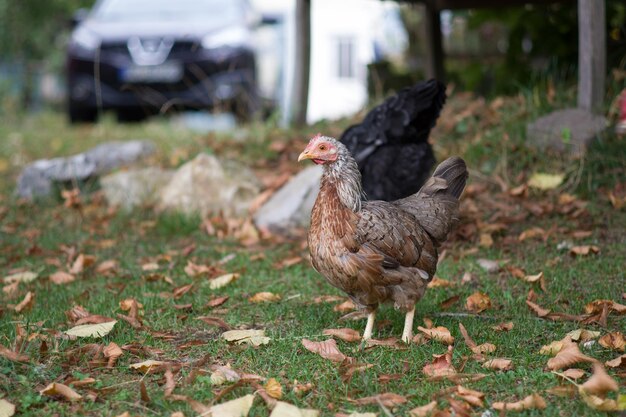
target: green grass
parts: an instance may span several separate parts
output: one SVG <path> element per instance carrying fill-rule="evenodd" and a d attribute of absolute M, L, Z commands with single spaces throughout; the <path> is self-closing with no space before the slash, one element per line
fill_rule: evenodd
<path fill-rule="evenodd" d="M 68 128 L 55 113 L 0 124 L 0 135 L 4 136 L 0 159 L 7 162 L 0 188 L 3 192 L 0 214 L 0 278 L 18 267 L 39 272 L 37 281 L 20 285 L 18 297 L 9 300 L 3 292 L 0 307 L 0 344 L 11 346 L 16 336 L 16 324 L 49 336 L 49 353 L 41 357 L 39 340 L 24 344 L 23 351 L 32 361 L 22 364 L 0 358 L 0 395 L 18 406 L 19 416 L 72 415 L 115 416 L 128 410 L 132 415 L 167 415 L 178 410 L 195 415 L 187 403 L 164 398 L 162 374 L 142 376 L 127 366 L 152 357 L 186 364 L 210 354 L 208 364 L 228 364 L 238 371 L 279 379 L 284 389 L 284 400 L 299 406 L 322 410 L 322 415 L 371 411 L 384 415 L 379 406 L 357 406 L 347 401 L 388 391 L 407 396 L 408 403 L 393 410 L 393 416 L 407 415 L 410 409 L 437 399 L 442 407 L 447 405 L 443 391 L 454 384 L 447 381 L 429 382 L 421 368 L 447 347 L 434 342 L 399 350 L 384 347 L 362 350 L 358 343 L 337 342 L 342 352 L 372 366 L 344 384 L 339 366 L 303 349 L 302 338 L 321 341 L 324 328 L 350 327 L 362 332 L 365 321 L 338 322 L 341 313 L 333 311 L 334 303 L 314 304 L 313 299 L 318 295 L 342 294 L 328 285 L 306 262 L 278 270 L 276 262 L 295 255 L 307 256 L 299 241 L 277 244 L 268 241 L 246 248 L 234 240 L 206 236 L 199 218 L 156 214 L 146 210 L 110 213 L 103 204 L 87 199 L 83 214 L 50 200 L 35 205 L 12 198 L 13 181 L 20 165 L 35 158 L 56 156 L 84 150 L 106 139 L 153 138 L 160 149 L 153 163 L 176 167 L 202 150 L 241 159 L 259 170 L 277 165 L 278 154 L 267 147 L 271 142 L 301 139 L 318 130 L 339 133 L 344 123 L 312 127 L 308 132 L 293 132 L 260 125 L 236 133 L 237 140 L 222 135 L 190 133 L 160 121 L 121 127 L 108 120 L 94 127 Z M 623 141 L 611 136 L 592 148 L 583 168 L 583 180 L 569 188 L 587 198 L 589 215 L 576 219 L 560 214 L 528 217 L 494 234 L 495 244 L 489 248 L 477 247 L 477 239 L 452 241 L 437 274 L 458 284 L 452 288 L 431 288 L 419 303 L 416 327 L 426 317 L 449 329 L 455 338 L 454 363 L 458 368 L 465 361 L 464 373 L 487 373 L 487 378 L 466 385 L 486 394 L 486 408 L 495 401 L 515 401 L 539 392 L 548 402 L 548 409 L 521 412 L 521 416 L 605 415 L 588 408 L 580 399 L 561 398 L 543 392 L 561 382 L 545 368 L 548 357 L 538 354 L 540 347 L 579 327 L 575 322 L 552 322 L 537 318 L 524 304 L 529 288 L 535 288 L 540 306 L 575 314 L 582 313 L 585 303 L 605 298 L 623 302 L 624 282 L 626 213 L 612 208 L 599 190 L 613 188 L 625 172 L 615 152 L 623 152 Z M 545 156 L 523 147 L 523 126 L 530 113 L 509 103 L 496 112 L 498 120 L 486 123 L 480 114 L 473 115 L 447 139 L 445 127 L 436 132 L 438 155 L 461 152 L 476 172 L 488 178 L 497 174 L 516 186 L 515 176 L 554 166 Z M 93 313 L 116 318 L 121 300 L 133 297 L 143 305 L 145 329 L 136 330 L 120 319 L 111 333 L 100 339 L 70 341 L 54 338 L 54 334 L 71 327 L 64 312 L 77 303 Z M 121 266 L 113 276 L 98 275 L 91 266 L 69 285 L 56 285 L 47 280 L 54 271 L 67 268 L 67 248 L 97 257 L 97 262 L 115 258 Z M 164 351 L 157 355 L 124 353 L 114 368 L 90 367 L 90 354 L 70 358 L 66 352 L 89 343 L 125 345 L 135 343 Z M 221 331 L 196 320 L 196 316 L 219 316 L 235 328 L 265 328 L 271 343 L 257 348 L 230 345 L 220 338 Z M 77 391 L 97 394 L 96 401 L 85 400 L 72 404 L 40 396 L 39 389 L 70 376 L 96 378 L 97 384 Z M 458 329 L 461 322 L 477 343 L 491 342 L 497 346 L 496 356 L 513 360 L 514 369 L 506 372 L 486 371 L 472 356 Z M 226 287 L 211 291 L 205 277 L 190 277 L 183 271 L 188 260 L 213 266 L 230 253 L 236 256 L 221 267 L 228 272 L 240 272 L 240 278 Z M 477 258 L 504 259 L 530 273 L 545 272 L 547 292 L 512 277 L 508 272 L 486 273 L 476 264 Z M 192 384 L 183 383 L 191 368 L 182 367 L 175 392 L 207 404 L 216 396 L 208 374 L 198 376 Z M 556 247 L 571 230 L 593 230 L 592 236 L 575 242 L 600 246 L 600 255 L 573 258 Z M 404 315 L 385 305 L 378 316 L 377 338 L 400 337 Z M 479 315 L 466 314 L 464 300 L 477 289 L 489 295 L 494 306 Z M 158 272 L 172 279 L 175 285 L 148 279 L 141 266 L 161 255 L 170 255 Z M 536 225 L 548 230 L 553 224 L 561 228 L 545 242 L 538 240 L 516 241 L 520 232 Z M 17 315 L 7 304 L 17 304 L 28 290 L 36 293 L 33 309 Z M 282 295 L 280 303 L 252 304 L 247 298 L 263 290 Z M 625 330 L 624 317 L 610 315 L 606 330 L 594 324 L 584 327 L 603 332 Z M 583 352 L 604 362 L 618 355 L 596 343 Z M 230 299 L 216 311 L 203 307 L 212 296 L 228 295 Z M 314 384 L 314 390 L 299 397 L 290 389 L 294 381 Z M 268 416 L 267 407 L 257 398 L 249 416 Z M 192 283 L 193 289 L 178 299 L 171 298 L 173 288 Z M 528 202 L 554 202 L 555 195 L 531 193 Z M 255 391 L 247 385 L 226 394 L 224 401 Z M 491 326 L 512 320 L 515 327 L 509 332 L 495 332 Z M 439 303 L 457 294 L 461 300 L 446 311 L 441 310 Z M 145 382 L 151 401 L 140 403 L 139 379 Z M 382 374 L 401 374 L 401 378 L 382 385 L 378 378 Z M 475 198 L 484 222 L 494 213 Z M 179 252 L 193 242 L 197 249 L 187 258 Z M 464 272 L 472 273 L 475 279 L 467 285 L 460 282 Z M 174 305 L 191 303 L 192 311 L 176 310 Z M 156 331 L 172 333 L 171 340 L 155 336 Z M 487 193 L 498 199 L 496 186 Z"/>

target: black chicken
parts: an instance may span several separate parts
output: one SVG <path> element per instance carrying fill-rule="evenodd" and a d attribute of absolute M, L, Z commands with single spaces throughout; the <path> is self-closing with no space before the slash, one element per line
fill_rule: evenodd
<path fill-rule="evenodd" d="M 428 178 L 436 161 L 431 147 L 428 141 L 429 133 L 434 126 L 446 99 L 445 86 L 436 80 L 432 79 L 403 89 L 369 112 L 362 123 L 348 127 L 339 140 L 346 146 L 357 162 L 362 176 L 363 189 L 368 200 L 379 200 L 392 201 L 406 197 L 417 192 Z"/>

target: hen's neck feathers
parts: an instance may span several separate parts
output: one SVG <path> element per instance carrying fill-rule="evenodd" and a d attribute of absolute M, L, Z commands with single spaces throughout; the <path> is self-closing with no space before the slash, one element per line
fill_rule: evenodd
<path fill-rule="evenodd" d="M 337 141 L 338 157 L 334 162 L 323 165 L 323 173 L 321 181 L 321 187 L 328 186 L 332 186 L 336 188 L 338 198 L 343 205 L 354 212 L 360 212 L 363 193 L 361 182 L 361 175 L 358 169 L 358 165 L 345 146 L 341 143 Z"/>

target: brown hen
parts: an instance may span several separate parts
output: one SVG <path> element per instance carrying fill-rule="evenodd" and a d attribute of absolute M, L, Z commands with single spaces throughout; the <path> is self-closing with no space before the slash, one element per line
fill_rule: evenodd
<path fill-rule="evenodd" d="M 320 191 L 312 211 L 308 242 L 313 266 L 332 285 L 347 293 L 359 308 L 369 312 L 363 339 L 371 339 L 376 309 L 380 303 L 392 302 L 396 308 L 406 312 L 405 324 L 402 339 L 406 342 L 411 341 L 415 304 L 423 295 L 436 270 L 439 248 L 458 219 L 459 198 L 464 189 L 468 175 L 465 162 L 459 157 L 448 158 L 438 166 L 432 176 L 416 194 L 393 202 L 377 201 L 364 201 L 359 170 L 356 163 L 345 146 L 335 139 L 319 135 L 310 141 L 297 160 L 310 159 L 323 166 Z"/>

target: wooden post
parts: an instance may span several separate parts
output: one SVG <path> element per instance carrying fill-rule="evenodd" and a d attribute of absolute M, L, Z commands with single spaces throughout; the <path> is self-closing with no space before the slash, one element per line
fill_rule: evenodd
<path fill-rule="evenodd" d="M 605 0 L 578 0 L 579 49 L 578 107 L 593 112 L 601 111 L 605 93 L 606 51 L 605 18 Z"/>
<path fill-rule="evenodd" d="M 442 38 L 440 20 L 440 12 L 437 8 L 434 0 L 426 0 L 424 3 L 424 8 L 426 48 L 426 63 L 425 70 L 427 78 L 434 78 L 444 83 L 445 76 L 443 62 L 443 58 Z"/>
<path fill-rule="evenodd" d="M 310 50 L 311 44 L 310 40 L 311 34 L 311 20 L 310 16 L 311 0 L 297 0 L 295 16 L 296 28 L 295 53 L 295 61 L 293 93 L 292 110 L 292 122 L 297 126 L 304 126 L 306 123 L 310 70 Z"/>

